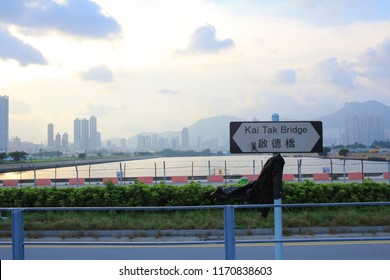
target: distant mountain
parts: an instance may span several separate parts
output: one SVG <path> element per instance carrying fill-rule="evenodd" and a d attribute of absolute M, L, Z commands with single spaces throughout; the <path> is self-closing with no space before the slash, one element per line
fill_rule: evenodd
<path fill-rule="evenodd" d="M 219 116 L 215 116 L 202 119 L 187 127 L 189 131 L 190 143 L 191 146 L 196 146 L 199 139 L 204 143 L 206 142 L 213 141 L 220 144 L 223 143 L 227 143 L 229 136 L 229 123 L 232 121 L 242 121 L 242 119 L 234 116 L 221 115 Z M 137 135 L 127 140 L 128 145 L 132 147 L 137 147 L 137 139 L 138 135 L 150 136 L 155 135 L 163 138 L 170 139 L 178 137 L 181 142 L 181 136 L 182 131 L 168 131 L 160 133 L 150 132 L 144 132 Z"/>
<path fill-rule="evenodd" d="M 190 137 L 193 141 L 197 141 L 198 137 L 202 139 L 202 141 L 206 141 L 212 139 L 218 139 L 216 140 L 226 139 L 226 142 L 229 138 L 229 123 L 233 121 L 243 121 L 239 117 L 222 115 L 220 116 L 211 117 L 202 119 L 196 122 L 192 125 L 188 127 L 189 131 Z"/>
<path fill-rule="evenodd" d="M 197 146 L 198 139 L 199 140 L 210 147 L 221 146 L 227 145 L 230 138 L 229 131 L 229 123 L 233 121 L 249 121 L 233 116 L 221 115 L 200 119 L 193 124 L 187 127 L 189 129 L 190 143 L 191 146 Z M 348 102 L 339 110 L 334 113 L 315 119 L 323 122 L 323 129 L 340 128 L 345 127 L 345 120 L 350 116 L 356 116 L 360 117 L 366 115 L 382 116 L 384 121 L 384 129 L 390 129 L 390 106 L 385 105 L 377 101 L 368 101 L 366 102 Z M 138 135 L 150 136 L 155 135 L 166 139 L 179 138 L 179 144 L 181 144 L 181 130 L 179 131 L 167 131 L 162 133 L 148 132 L 141 133 Z M 137 136 L 128 139 L 128 145 L 135 148 L 137 145 Z M 283 121 L 290 120 L 284 118 Z"/>
<path fill-rule="evenodd" d="M 366 102 L 349 102 L 344 105 L 344 107 L 334 113 L 318 118 L 321 122 L 322 120 L 324 129 L 336 128 L 341 128 L 345 126 L 345 119 L 349 116 L 356 116 L 360 117 L 366 115 L 383 116 L 385 129 L 390 129 L 390 106 L 385 105 L 377 101 L 368 101 Z"/>

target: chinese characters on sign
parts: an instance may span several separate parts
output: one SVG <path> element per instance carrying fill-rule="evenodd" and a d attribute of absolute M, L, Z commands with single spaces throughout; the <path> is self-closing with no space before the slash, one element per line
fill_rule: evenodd
<path fill-rule="evenodd" d="M 258 149 L 267 149 L 268 147 L 268 140 L 266 139 L 259 139 L 258 143 L 254 142 L 251 143 L 252 148 L 253 152 L 259 152 Z M 286 138 L 284 142 L 284 147 L 288 149 L 294 149 L 295 147 L 295 139 L 293 138 Z M 274 149 L 278 149 L 282 148 L 282 139 L 278 138 L 274 138 L 271 142 L 271 147 Z"/>

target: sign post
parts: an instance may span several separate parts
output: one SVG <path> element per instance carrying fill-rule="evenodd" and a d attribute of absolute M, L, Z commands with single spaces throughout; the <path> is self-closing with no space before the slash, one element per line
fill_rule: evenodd
<path fill-rule="evenodd" d="M 275 193 L 274 196 L 274 205 L 277 207 L 274 207 L 274 230 L 275 234 L 274 239 L 277 240 L 282 240 L 283 236 L 282 214 L 282 199 L 281 197 L 275 198 Z M 275 259 L 278 260 L 282 260 L 283 258 L 283 243 L 281 242 L 276 242 L 275 245 Z M 273 114 L 272 117 L 272 121 L 275 122 L 279 122 L 279 115 L 277 114 Z M 280 191 L 282 188 L 282 186 L 280 186 Z M 274 153 L 275 157 L 276 153 Z"/>
<path fill-rule="evenodd" d="M 273 153 L 274 156 L 280 153 L 303 153 L 322 152 L 323 148 L 322 133 L 322 122 L 318 121 L 279 122 L 279 115 L 275 114 L 272 117 L 272 122 L 230 122 L 230 153 Z M 275 250 L 275 259 L 279 260 L 283 259 L 282 226 L 282 200 L 280 196 L 276 197 L 274 192 L 274 210 Z"/>

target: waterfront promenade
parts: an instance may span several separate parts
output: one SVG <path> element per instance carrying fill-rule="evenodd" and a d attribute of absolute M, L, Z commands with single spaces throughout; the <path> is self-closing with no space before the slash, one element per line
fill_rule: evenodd
<path fill-rule="evenodd" d="M 115 184 L 127 185 L 136 182 L 143 182 L 149 184 L 154 184 L 164 182 L 168 184 L 185 184 L 191 181 L 215 185 L 234 184 L 241 180 L 254 181 L 260 173 L 264 163 L 270 155 L 254 155 L 236 156 L 228 155 L 226 156 L 202 157 L 132 157 L 102 158 L 79 160 L 66 160 L 43 162 L 24 162 L 9 164 L 0 164 L 0 186 L 67 186 L 100 185 L 111 181 Z M 297 181 L 310 180 L 322 182 L 335 182 L 358 181 L 369 179 L 380 182 L 389 182 L 389 176 L 390 162 L 384 161 L 374 161 L 350 159 L 311 157 L 304 157 L 298 158 L 290 156 L 284 156 L 286 163 L 284 167 L 283 176 L 283 181 Z"/>
<path fill-rule="evenodd" d="M 5 187 L 19 187 L 36 186 L 40 187 L 49 186 L 59 186 L 57 187 L 75 186 L 79 187 L 84 186 L 97 186 L 112 183 L 116 185 L 130 185 L 139 182 L 152 185 L 154 184 L 163 183 L 177 185 L 183 185 L 192 182 L 198 182 L 202 184 L 213 185 L 220 186 L 218 185 L 242 184 L 257 179 L 258 175 L 252 174 L 244 174 L 240 175 L 216 175 L 190 176 L 175 176 L 157 177 L 149 176 L 127 177 L 116 177 L 84 178 L 83 177 L 71 178 L 59 178 L 55 179 L 49 178 L 27 179 L 6 179 L 0 180 L 0 186 Z M 283 174 L 283 181 L 296 182 L 300 182 L 304 180 L 311 180 L 317 182 L 327 183 L 334 182 L 361 182 L 364 180 L 369 179 L 378 182 L 389 182 L 389 172 L 379 173 L 369 173 L 353 172 L 348 174 L 335 174 L 331 175 L 327 173 L 301 174 L 300 178 L 298 174 Z"/>

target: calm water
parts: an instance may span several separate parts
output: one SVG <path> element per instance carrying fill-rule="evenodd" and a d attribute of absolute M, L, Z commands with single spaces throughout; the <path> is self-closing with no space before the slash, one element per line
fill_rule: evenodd
<path fill-rule="evenodd" d="M 203 176 L 211 174 L 227 174 L 231 175 L 238 174 L 259 174 L 263 165 L 271 155 L 229 155 L 231 156 L 201 157 L 175 157 L 152 159 L 136 160 L 123 162 L 78 166 L 79 178 L 88 178 L 116 177 L 118 171 L 122 170 L 125 177 L 149 176 L 173 176 L 177 175 L 196 176 Z M 324 168 L 331 168 L 331 162 L 329 159 L 309 158 L 284 157 L 286 163 L 284 169 L 285 174 L 293 173 L 298 175 L 298 161 L 301 161 L 302 167 L 302 174 L 322 173 Z M 54 169 L 36 170 L 36 178 L 76 178 L 76 167 L 65 167 Z M 362 172 L 362 162 L 359 160 L 340 160 L 332 159 L 333 173 L 343 173 L 345 167 L 345 172 Z M 375 162 L 363 161 L 363 168 L 365 173 L 379 173 L 388 172 L 389 166 L 389 162 Z M 34 179 L 34 171 L 28 171 L 24 172 L 16 172 L 0 174 L 0 179 Z"/>

